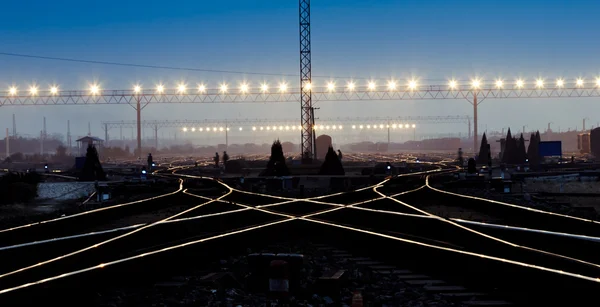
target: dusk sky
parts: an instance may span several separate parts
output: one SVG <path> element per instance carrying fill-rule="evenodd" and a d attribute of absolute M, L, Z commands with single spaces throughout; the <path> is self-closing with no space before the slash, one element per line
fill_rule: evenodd
<path fill-rule="evenodd" d="M 600 46 L 596 34 L 600 28 L 600 1 L 459 1 L 437 0 L 392 1 L 314 0 L 311 5 L 313 75 L 330 77 L 314 79 L 315 84 L 323 84 L 340 76 L 359 78 L 393 78 L 402 83 L 413 77 L 426 84 L 445 84 L 452 78 L 465 81 L 475 77 L 491 80 L 501 77 L 510 84 L 519 77 L 531 82 L 540 77 L 553 84 L 558 77 L 571 80 L 580 77 L 591 83 L 600 75 Z M 223 70 L 289 74 L 299 74 L 298 1 L 287 0 L 257 1 L 108 1 L 10 1 L 3 3 L 0 21 L 0 52 L 101 61 Z M 183 80 L 191 86 L 203 82 L 213 88 L 224 81 L 236 87 L 243 79 L 256 86 L 265 80 L 274 85 L 284 80 L 296 88 L 300 78 L 181 71 L 86 64 L 0 55 L 0 92 L 16 84 L 22 91 L 34 82 L 43 88 L 55 83 L 62 89 L 87 89 L 89 82 L 98 81 L 103 89 L 130 89 L 137 83 L 148 89 L 160 82 L 173 87 Z M 600 121 L 599 98 L 573 99 L 488 100 L 480 105 L 480 131 L 511 126 L 515 131 L 528 122 L 528 129 L 543 129 L 552 121 L 554 129 L 581 128 L 582 118 L 589 117 L 590 126 Z M 11 114 L 16 114 L 20 134 L 40 134 L 43 116 L 47 117 L 49 132 L 66 133 L 66 120 L 71 119 L 73 135 L 86 135 L 88 121 L 92 122 L 93 134 L 103 136 L 99 123 L 104 120 L 135 120 L 135 112 L 130 106 L 94 106 L 0 107 L 0 128 L 11 128 Z M 347 116 L 472 115 L 470 104 L 461 100 L 395 101 L 321 102 L 317 117 Z M 143 119 L 299 118 L 299 104 L 150 105 L 142 112 Z M 429 132 L 440 130 L 466 133 L 466 125 L 424 125 L 420 131 Z M 340 85 L 349 79 L 337 79 Z"/>

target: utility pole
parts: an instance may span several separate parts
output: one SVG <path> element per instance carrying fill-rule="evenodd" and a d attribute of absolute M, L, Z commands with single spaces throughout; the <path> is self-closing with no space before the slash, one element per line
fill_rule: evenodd
<path fill-rule="evenodd" d="M 107 123 L 106 123 L 104 124 L 105 136 L 105 143 L 107 147 L 108 145 L 109 139 L 108 128 L 109 130 L 108 125 Z"/>
<path fill-rule="evenodd" d="M 47 118 L 43 117 L 43 129 L 40 134 L 40 143 L 41 145 L 40 150 L 42 157 L 44 153 L 44 144 L 46 136 L 46 119 Z"/>
<path fill-rule="evenodd" d="M 471 120 L 472 119 L 468 118 L 468 138 L 471 139 Z"/>
<path fill-rule="evenodd" d="M 15 114 L 12 114 L 12 132 L 13 138 L 16 138 L 17 132 L 16 127 L 16 123 Z"/>
<path fill-rule="evenodd" d="M 88 136 L 91 136 L 91 124 L 92 123 L 88 122 Z"/>
<path fill-rule="evenodd" d="M 6 128 L 6 158 L 9 158 L 10 156 L 9 144 L 10 142 L 9 138 L 10 138 L 9 134 L 9 130 L 10 129 Z"/>
<path fill-rule="evenodd" d="M 478 134 L 478 120 L 477 116 L 478 114 L 477 109 L 478 105 L 477 96 L 477 89 L 474 89 L 473 94 L 473 103 L 474 119 L 473 117 L 474 126 L 473 145 L 474 143 L 473 151 L 476 155 L 477 152 Z"/>
<path fill-rule="evenodd" d="M 68 153 L 70 153 L 72 146 L 71 134 L 70 129 L 70 120 L 68 120 L 67 123 L 67 141 Z"/>
<path fill-rule="evenodd" d="M 301 154 L 303 163 L 311 163 L 316 157 L 316 146 L 314 128 L 314 110 L 312 104 L 311 64 L 310 5 L 310 0 L 299 0 L 299 19 L 300 53 L 300 73 L 301 123 L 302 127 L 301 132 Z"/>
<path fill-rule="evenodd" d="M 225 132 L 226 150 L 228 149 L 228 134 L 229 128 L 227 123 L 226 122 L 225 128 Z"/>
<path fill-rule="evenodd" d="M 135 110 L 136 108 L 136 113 L 137 123 L 136 121 L 137 127 L 137 145 L 138 157 L 141 158 L 142 156 L 142 151 L 141 130 L 141 108 L 142 110 L 141 103 L 141 98 L 137 93 L 135 97 L 136 99 L 136 105 Z"/>
<path fill-rule="evenodd" d="M 157 123 L 154 127 L 155 141 L 155 150 L 158 150 L 158 127 Z"/>
<path fill-rule="evenodd" d="M 390 139 L 390 127 L 389 122 L 388 120 L 387 127 L 387 139 L 388 149 L 389 151 Z"/>

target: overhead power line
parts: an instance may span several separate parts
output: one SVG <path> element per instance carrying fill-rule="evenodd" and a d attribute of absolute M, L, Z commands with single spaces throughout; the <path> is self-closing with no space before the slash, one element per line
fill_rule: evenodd
<path fill-rule="evenodd" d="M 0 56 L 6 56 L 26 58 L 69 62 L 90 64 L 105 65 L 128 67 L 144 68 L 149 69 L 157 69 L 183 71 L 187 71 L 211 73 L 234 74 L 249 75 L 268 76 L 291 77 L 299 77 L 299 74 L 270 73 L 266 72 L 245 71 L 223 70 L 197 68 L 170 66 L 152 65 L 104 61 L 57 57 L 25 54 L 4 52 L 0 52 Z M 345 76 L 335 76 L 313 75 L 313 78 L 345 79 L 376 80 L 386 80 L 386 78 L 357 77 Z M 423 79 L 421 80 L 436 81 L 446 81 L 439 79 Z"/>

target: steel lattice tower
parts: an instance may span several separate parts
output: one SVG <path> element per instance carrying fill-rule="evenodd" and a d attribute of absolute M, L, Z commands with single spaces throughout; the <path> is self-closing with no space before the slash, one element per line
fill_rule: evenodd
<path fill-rule="evenodd" d="M 302 156 L 304 163 L 309 162 L 314 158 L 316 154 L 314 146 L 314 110 L 312 104 L 311 75 L 311 52 L 310 29 L 310 0 L 299 0 L 299 23 L 300 45 L 300 58 L 301 106 L 301 123 L 302 127 L 301 134 L 301 144 Z"/>

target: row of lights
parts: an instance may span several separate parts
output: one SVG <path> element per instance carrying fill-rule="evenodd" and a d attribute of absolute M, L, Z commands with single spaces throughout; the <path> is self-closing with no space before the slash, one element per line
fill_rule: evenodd
<path fill-rule="evenodd" d="M 89 90 L 90 95 L 98 95 L 101 91 L 100 86 L 96 84 L 91 84 Z M 484 84 L 480 79 L 475 79 L 470 81 L 470 87 L 476 89 L 481 88 Z M 419 85 L 416 80 L 409 80 L 406 85 L 408 90 L 415 90 Z M 248 93 L 251 89 L 249 84 L 243 82 L 239 88 L 239 93 Z M 180 94 L 186 94 L 188 90 L 187 84 L 179 84 L 176 91 Z M 398 83 L 392 80 L 387 82 L 386 86 L 388 90 L 394 90 L 398 89 Z M 452 90 L 457 89 L 460 85 L 458 81 L 454 80 L 449 80 L 448 87 Z M 498 90 L 503 88 L 507 85 L 504 80 L 499 79 L 495 81 L 495 86 Z M 517 88 L 523 88 L 527 83 L 521 79 L 516 79 L 513 85 Z M 378 86 L 374 80 L 367 83 L 366 88 L 371 91 L 376 90 Z M 536 79 L 534 85 L 538 88 L 544 88 L 545 84 L 545 79 Z M 285 93 L 288 89 L 287 83 L 280 83 L 278 87 L 278 92 Z M 564 79 L 558 79 L 555 82 L 557 88 L 563 88 L 567 83 Z M 164 85 L 160 84 L 155 88 L 156 93 L 161 94 L 167 90 Z M 585 81 L 580 78 L 571 83 L 578 87 L 584 87 Z M 353 81 L 346 84 L 347 91 L 355 91 L 356 85 Z M 37 86 L 30 86 L 29 93 L 34 96 L 38 94 L 39 90 Z M 59 86 L 51 86 L 49 90 L 50 94 L 55 95 L 59 93 Z M 328 91 L 333 92 L 336 88 L 335 82 L 329 82 L 326 87 Z M 220 92 L 224 93 L 228 92 L 229 88 L 228 84 L 221 84 L 219 88 Z M 208 90 L 204 84 L 200 84 L 197 88 L 198 93 L 204 93 Z M 269 92 L 269 84 L 262 84 L 260 87 L 261 92 L 265 93 Z M 138 94 L 142 92 L 142 88 L 139 84 L 133 87 L 133 93 Z M 17 87 L 12 86 L 9 90 L 9 95 L 17 95 L 18 91 Z M 304 83 L 304 90 L 311 90 L 313 86 L 309 83 Z M 596 86 L 600 86 L 600 77 L 596 81 Z"/>
<path fill-rule="evenodd" d="M 390 128 L 394 129 L 411 128 L 416 128 L 416 124 L 402 124 L 382 125 L 384 124 L 376 125 L 377 124 L 372 125 L 351 125 L 352 129 L 378 129 Z M 280 131 L 287 130 L 285 131 L 294 130 L 301 130 L 302 126 L 265 126 L 257 127 L 255 126 L 250 129 L 253 131 L 273 131 L 280 130 Z M 189 131 L 193 132 L 197 131 L 202 132 L 204 131 L 209 132 L 217 132 L 230 131 L 229 127 L 218 127 L 209 128 L 211 127 L 202 128 L 204 127 L 196 128 L 195 127 L 189 128 L 185 127 L 181 129 L 184 133 Z M 343 125 L 315 125 L 314 130 L 343 130 Z M 243 131 L 243 127 L 239 127 L 238 130 Z"/>

